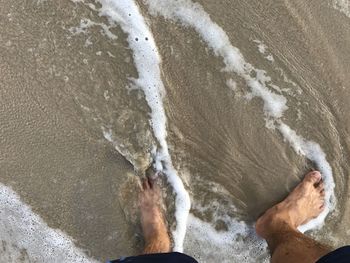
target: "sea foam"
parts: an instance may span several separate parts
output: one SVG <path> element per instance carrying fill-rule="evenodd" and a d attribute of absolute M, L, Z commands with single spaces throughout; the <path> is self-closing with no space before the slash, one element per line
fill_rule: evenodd
<path fill-rule="evenodd" d="M 97 261 L 89 257 L 80 249 L 75 246 L 71 238 L 61 231 L 52 229 L 37 215 L 32 211 L 30 207 L 23 203 L 15 192 L 8 187 L 0 183 L 0 212 L 1 216 L 0 225 L 0 230 L 2 243 L 2 247 L 0 255 L 0 262 L 30 262 L 61 262 L 74 263 L 78 262 L 85 263 L 97 263 Z"/>
<path fill-rule="evenodd" d="M 118 37 L 110 31 L 110 27 L 103 23 L 98 23 L 86 18 L 85 19 L 81 19 L 80 24 L 79 26 L 75 27 L 71 27 L 69 30 L 73 35 L 86 34 L 90 27 L 91 28 L 97 26 L 101 27 L 101 33 L 113 40 L 116 40 Z"/>
<path fill-rule="evenodd" d="M 348 17 L 350 18 L 350 1 L 348 0 L 333 0 L 333 7 L 338 10 L 344 14 Z"/>
<path fill-rule="evenodd" d="M 149 6 L 150 12 L 154 14 L 160 14 L 169 19 L 179 21 L 186 25 L 194 28 L 213 51 L 216 56 L 221 56 L 225 64 L 224 70 L 228 72 L 234 72 L 242 76 L 251 90 L 251 96 L 261 97 L 264 102 L 264 111 L 267 117 L 277 118 L 281 117 L 284 111 L 288 108 L 286 104 L 287 100 L 281 95 L 272 92 L 267 88 L 267 83 L 270 78 L 256 72 L 255 68 L 250 64 L 246 62 L 240 50 L 231 44 L 229 38 L 223 29 L 211 20 L 210 16 L 205 11 L 202 6 L 197 3 L 193 3 L 185 0 L 175 1 L 145 0 Z M 253 78 L 254 72 L 257 77 Z"/>
<path fill-rule="evenodd" d="M 190 200 L 189 195 L 186 190 L 172 163 L 168 148 L 166 124 L 167 120 L 163 104 L 163 98 L 165 94 L 164 86 L 162 82 L 160 69 L 161 59 L 155 42 L 152 34 L 147 24 L 138 7 L 133 0 L 99 0 L 102 6 L 98 10 L 101 16 L 105 16 L 113 23 L 117 23 L 128 36 L 127 40 L 133 53 L 134 63 L 138 73 L 138 79 L 132 79 L 133 83 L 140 87 L 144 92 L 146 100 L 151 110 L 151 119 L 150 121 L 155 137 L 158 141 L 160 147 L 154 152 L 155 164 L 156 169 L 164 173 L 175 192 L 176 208 L 175 216 L 177 224 L 176 228 L 173 232 L 174 244 L 174 251 L 182 251 L 186 230 L 187 219 L 190 208 Z"/>
<path fill-rule="evenodd" d="M 211 223 L 205 222 L 190 214 L 188 222 L 188 232 L 185 244 L 185 250 L 190 249 L 189 253 L 194 253 L 197 260 L 202 263 L 220 262 L 225 263 L 237 262 L 254 263 L 265 263 L 269 262 L 269 256 L 266 243 L 255 235 L 254 229 L 243 222 L 228 217 L 225 221 L 228 230 L 222 231 L 218 231 Z"/>
<path fill-rule="evenodd" d="M 274 61 L 273 55 L 269 53 L 267 55 L 267 47 L 262 41 L 258 40 L 254 40 L 255 43 L 257 44 L 259 52 L 264 55 L 265 55 L 264 57 L 271 62 L 275 62 Z"/>
<path fill-rule="evenodd" d="M 154 15 L 159 14 L 166 18 L 174 21 L 178 21 L 185 25 L 194 28 L 197 32 L 212 50 L 215 55 L 221 57 L 225 65 L 225 71 L 234 72 L 244 78 L 248 87 L 250 87 L 251 97 L 258 97 L 262 99 L 264 103 L 264 111 L 267 127 L 274 127 L 278 124 L 278 129 L 286 141 L 288 141 L 297 152 L 314 162 L 321 171 L 326 185 L 326 209 L 318 218 L 299 228 L 304 231 L 322 226 L 324 219 L 329 212 L 335 208 L 334 185 L 332 170 L 326 159 L 326 155 L 317 143 L 304 139 L 282 121 L 281 118 L 287 109 L 287 99 L 283 96 L 274 92 L 269 89 L 271 78 L 267 76 L 264 71 L 255 68 L 246 61 L 239 49 L 233 46 L 230 41 L 228 36 L 222 28 L 213 21 L 200 4 L 191 2 L 190 0 L 180 0 L 176 1 L 164 0 L 145 0 L 148 5 L 150 12 Z M 271 87 L 275 89 L 277 86 Z"/>
<path fill-rule="evenodd" d="M 322 212 L 318 217 L 299 227 L 300 232 L 304 232 L 313 228 L 319 228 L 322 226 L 325 219 L 327 215 L 330 211 L 335 205 L 336 200 L 334 194 L 334 188 L 335 186 L 332 174 L 332 169 L 326 159 L 326 155 L 323 151 L 318 143 L 312 141 L 306 140 L 302 137 L 296 134 L 297 133 L 287 125 L 282 122 L 278 125 L 278 129 L 282 134 L 285 140 L 288 141 L 296 152 L 306 157 L 310 160 L 317 164 L 320 171 L 323 177 L 325 188 L 325 201 L 326 203 L 325 208 Z"/>

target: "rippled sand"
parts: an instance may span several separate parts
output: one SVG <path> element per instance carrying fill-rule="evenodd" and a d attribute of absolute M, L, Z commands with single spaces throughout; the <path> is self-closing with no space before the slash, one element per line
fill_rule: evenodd
<path fill-rule="evenodd" d="M 62 248 L 67 254 L 76 256 L 72 263 L 84 257 L 86 262 L 101 261 L 139 252 L 142 244 L 137 218 L 135 195 L 138 179 L 154 161 L 163 172 L 164 193 L 169 206 L 167 215 L 177 248 L 181 248 L 182 227 L 187 220 L 187 231 L 184 242 L 184 251 L 204 262 L 265 262 L 268 258 L 265 243 L 257 238 L 253 230 L 254 221 L 267 208 L 284 198 L 309 169 L 316 168 L 324 172 L 329 194 L 329 212 L 323 227 L 320 220 L 312 224 L 310 234 L 318 240 L 337 246 L 349 243 L 350 205 L 349 200 L 348 162 L 350 151 L 350 86 L 350 30 L 349 3 L 345 1 L 260 1 L 256 3 L 245 1 L 161 1 L 157 0 L 135 1 L 21 1 L 0 1 L 1 88 L 0 141 L 1 153 L 0 198 L 4 205 L 0 214 L 1 260 L 17 262 L 29 262 L 35 258 L 42 262 L 58 253 L 54 242 L 68 240 Z M 26 224 L 19 223 L 21 216 L 26 223 L 31 218 L 40 218 L 35 233 L 48 242 L 20 242 L 31 240 L 34 232 L 24 231 Z M 177 197 L 185 196 L 180 179 L 192 200 L 189 217 Z M 124 3 L 137 9 L 118 9 Z M 146 52 L 153 42 L 155 53 Z M 149 83 L 158 84 L 148 91 Z M 11 191 L 9 202 L 5 199 Z M 332 191 L 332 179 L 336 185 Z M 42 245 L 49 249 L 37 249 Z"/>

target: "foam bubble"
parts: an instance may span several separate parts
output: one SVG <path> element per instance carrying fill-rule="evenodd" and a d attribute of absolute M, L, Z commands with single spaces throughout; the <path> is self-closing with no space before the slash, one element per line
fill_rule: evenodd
<path fill-rule="evenodd" d="M 110 27 L 103 23 L 98 23 L 86 18 L 82 19 L 81 18 L 80 25 L 76 27 L 72 27 L 68 30 L 74 35 L 85 34 L 88 32 L 88 29 L 94 26 L 99 26 L 102 28 L 101 32 L 106 36 L 113 40 L 117 39 L 118 37 L 110 31 Z"/>
<path fill-rule="evenodd" d="M 176 209 L 175 216 L 177 224 L 176 229 L 172 232 L 175 244 L 174 251 L 182 251 L 186 230 L 187 218 L 190 207 L 190 198 L 181 180 L 173 166 L 166 139 L 167 135 L 166 126 L 166 116 L 162 100 L 165 94 L 165 90 L 161 78 L 160 68 L 161 60 L 157 47 L 152 34 L 148 27 L 144 18 L 135 2 L 131 0 L 100 0 L 101 8 L 99 9 L 100 15 L 108 17 L 111 21 L 119 24 L 124 32 L 128 35 L 128 43 L 133 52 L 134 61 L 138 74 L 138 79 L 134 79 L 133 82 L 144 91 L 146 100 L 151 110 L 151 123 L 154 134 L 158 141 L 160 146 L 155 153 L 156 168 L 164 173 L 172 186 L 176 195 Z"/>
<path fill-rule="evenodd" d="M 226 85 L 233 91 L 236 92 L 237 90 L 237 84 L 233 79 L 229 79 L 226 81 Z"/>
<path fill-rule="evenodd" d="M 114 143 L 112 142 L 114 142 L 112 137 L 112 133 L 111 130 L 105 130 L 104 127 L 102 127 L 104 138 L 110 142 Z"/>
<path fill-rule="evenodd" d="M 338 10 L 344 14 L 348 17 L 350 18 L 350 1 L 348 0 L 333 0 L 333 7 Z"/>
<path fill-rule="evenodd" d="M 261 54 L 265 55 L 264 57 L 271 62 L 274 62 L 274 59 L 272 54 L 266 54 L 267 52 L 267 47 L 262 41 L 258 40 L 254 40 L 254 42 L 258 45 L 258 49 Z"/>
<path fill-rule="evenodd" d="M 80 249 L 75 246 L 71 238 L 61 231 L 50 228 L 38 215 L 34 214 L 30 207 L 23 203 L 18 195 L 8 187 L 0 183 L 0 230 L 3 248 L 0 254 L 0 262 L 18 262 L 24 259 L 27 262 L 65 262 L 69 263 L 82 262 L 98 262 L 89 257 Z"/>

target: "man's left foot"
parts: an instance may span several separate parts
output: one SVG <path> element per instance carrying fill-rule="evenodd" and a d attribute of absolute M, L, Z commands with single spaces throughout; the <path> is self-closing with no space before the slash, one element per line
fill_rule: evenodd
<path fill-rule="evenodd" d="M 161 192 L 159 187 L 155 180 L 147 177 L 142 180 L 142 190 L 139 197 L 139 203 L 141 214 L 141 223 L 145 244 L 144 254 L 159 253 L 165 253 L 170 251 L 170 240 L 165 222 L 164 217 L 161 210 L 160 205 L 162 201 Z"/>

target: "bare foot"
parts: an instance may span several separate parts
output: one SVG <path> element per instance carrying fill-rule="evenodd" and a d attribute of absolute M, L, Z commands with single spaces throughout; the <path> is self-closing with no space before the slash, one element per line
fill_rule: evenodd
<path fill-rule="evenodd" d="M 314 171 L 307 174 L 303 180 L 289 195 L 285 200 L 269 209 L 257 220 L 256 227 L 256 231 L 258 235 L 266 239 L 268 235 L 279 230 L 280 227 L 286 226 L 296 230 L 298 226 L 306 223 L 312 219 L 317 217 L 324 209 L 324 186 L 320 172 Z"/>
<path fill-rule="evenodd" d="M 159 253 L 165 253 L 170 251 L 170 240 L 164 218 L 160 208 L 161 198 L 160 188 L 154 180 L 149 178 L 145 178 L 142 182 L 142 190 L 139 197 L 139 203 L 141 214 L 141 223 L 145 244 L 144 254 Z"/>

